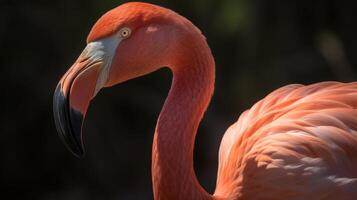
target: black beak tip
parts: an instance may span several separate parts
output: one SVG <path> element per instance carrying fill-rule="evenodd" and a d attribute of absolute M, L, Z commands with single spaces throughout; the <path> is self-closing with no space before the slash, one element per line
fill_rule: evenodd
<path fill-rule="evenodd" d="M 68 99 L 61 89 L 60 83 L 56 88 L 54 95 L 53 102 L 53 106 L 54 118 L 57 131 L 62 140 L 67 147 L 76 157 L 81 158 L 85 155 L 84 148 L 81 131 L 83 119 L 83 114 L 77 111 L 70 107 Z"/>

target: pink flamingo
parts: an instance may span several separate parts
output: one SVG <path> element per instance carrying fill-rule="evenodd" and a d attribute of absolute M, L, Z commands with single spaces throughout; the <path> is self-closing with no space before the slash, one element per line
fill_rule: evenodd
<path fill-rule="evenodd" d="M 219 165 L 216 188 L 213 195 L 207 193 L 197 181 L 193 167 L 193 155 L 195 136 L 200 122 L 212 96 L 214 88 L 215 66 L 214 59 L 203 35 L 189 20 L 168 9 L 145 3 L 126 3 L 110 11 L 100 18 L 91 31 L 87 40 L 87 46 L 76 62 L 61 79 L 56 89 L 54 97 L 54 112 L 57 129 L 71 151 L 79 157 L 84 153 L 81 132 L 82 121 L 90 101 L 101 88 L 111 86 L 152 72 L 166 65 L 172 70 L 173 78 L 171 89 L 157 121 L 152 150 L 152 176 L 154 196 L 156 200 L 199 200 L 203 199 L 230 200 L 278 200 L 282 199 L 299 200 L 305 199 L 316 200 L 357 199 L 357 83 L 324 82 L 311 85 L 288 85 L 273 92 L 242 114 L 236 123 L 231 126 L 224 135 L 219 152 Z"/>

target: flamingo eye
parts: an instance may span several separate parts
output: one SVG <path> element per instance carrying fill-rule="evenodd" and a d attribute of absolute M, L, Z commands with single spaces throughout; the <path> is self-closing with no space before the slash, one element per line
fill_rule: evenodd
<path fill-rule="evenodd" d="M 126 27 L 123 28 L 119 31 L 120 37 L 124 39 L 129 37 L 131 33 L 131 29 Z"/>

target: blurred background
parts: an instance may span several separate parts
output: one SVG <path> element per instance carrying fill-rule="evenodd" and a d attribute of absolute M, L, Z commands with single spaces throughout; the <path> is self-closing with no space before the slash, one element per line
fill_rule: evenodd
<path fill-rule="evenodd" d="M 92 200 L 101 199 L 116 200 L 153 199 L 150 170 L 151 160 L 151 146 L 156 120 L 169 89 L 172 75 L 166 68 L 150 75 L 101 91 L 91 104 L 83 129 L 87 153 L 84 159 L 77 159 L 66 149 L 57 135 L 53 121 L 52 106 L 52 96 L 57 82 L 75 60 L 85 46 L 86 36 L 97 19 L 107 11 L 125 2 L 118 0 L 59 0 L 55 1 L 41 0 L 22 1 L 18 0 L 0 0 L 0 45 L 1 101 L 2 111 L 0 117 L 0 192 L 2 196 L 10 195 L 11 199 L 62 200 Z M 215 186 L 218 152 L 221 137 L 229 125 L 236 121 L 240 113 L 276 88 L 292 83 L 307 84 L 327 80 L 352 81 L 357 79 L 357 1 L 319 0 L 280 1 L 246 0 L 219 0 L 214 1 L 200 0 L 181 1 L 171 0 L 164 1 L 153 0 L 148 1 L 174 10 L 189 19 L 203 31 L 213 52 L 216 62 L 216 91 L 210 106 L 200 127 L 196 142 L 195 159 L 195 169 L 199 180 L 206 190 L 212 193 Z"/>

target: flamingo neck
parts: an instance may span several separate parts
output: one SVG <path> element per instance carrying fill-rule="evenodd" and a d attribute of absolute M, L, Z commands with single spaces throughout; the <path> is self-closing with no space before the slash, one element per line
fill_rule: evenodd
<path fill-rule="evenodd" d="M 185 50 L 187 57 L 178 59 L 172 68 L 173 74 L 173 79 L 170 91 L 159 117 L 154 135 L 152 161 L 152 169 L 154 193 L 155 200 L 176 200 L 191 199 L 200 200 L 213 198 L 201 186 L 198 181 L 195 174 L 193 164 L 193 153 L 196 133 L 200 122 L 212 96 L 214 88 L 214 61 L 208 46 L 203 38 L 195 39 L 200 42 L 190 43 L 190 47 Z"/>

